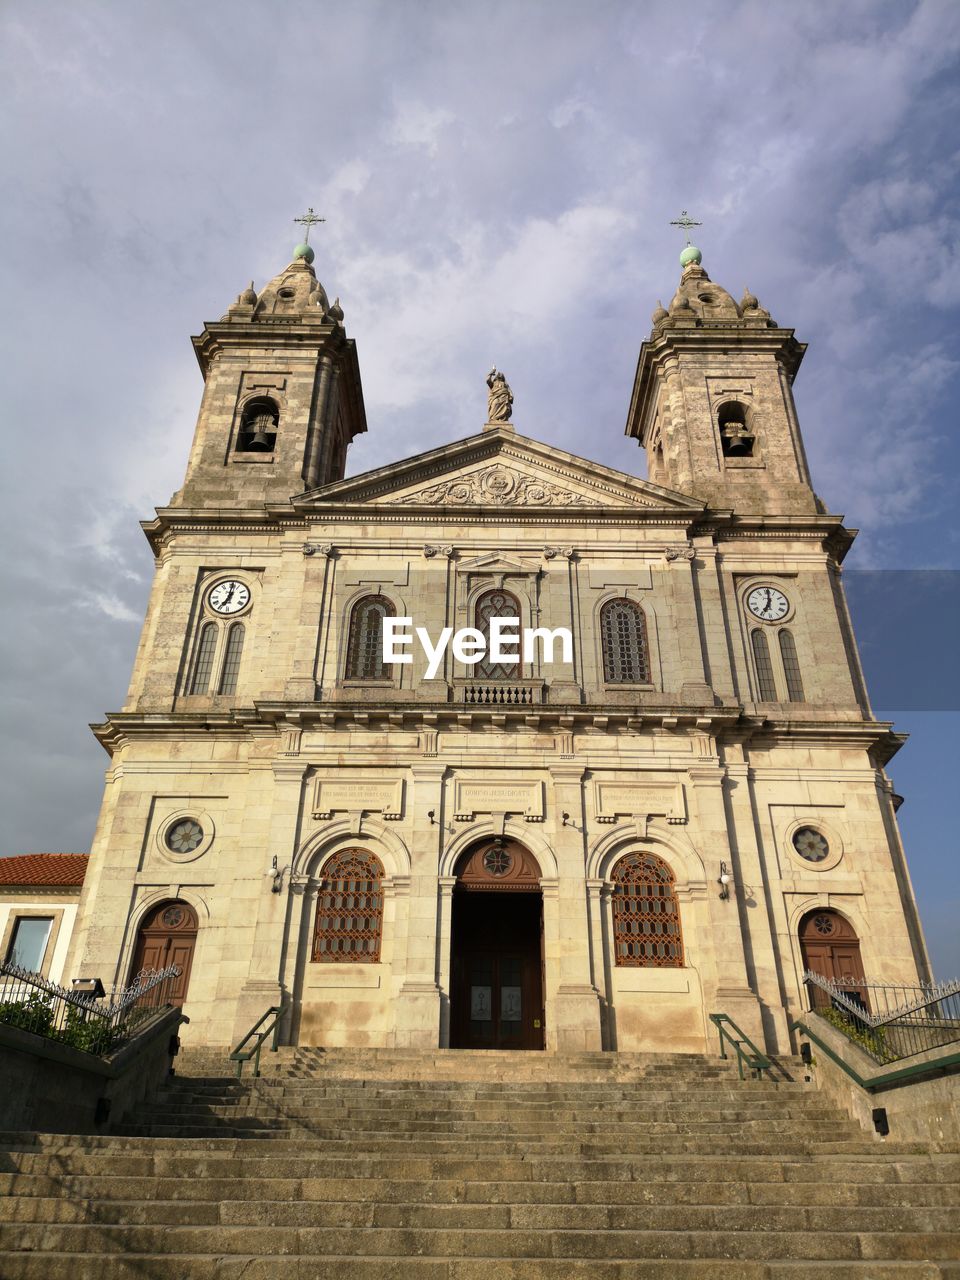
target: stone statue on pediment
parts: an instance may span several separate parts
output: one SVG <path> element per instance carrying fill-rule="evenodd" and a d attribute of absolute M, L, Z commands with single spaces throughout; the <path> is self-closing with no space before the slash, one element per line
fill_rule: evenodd
<path fill-rule="evenodd" d="M 494 366 L 490 371 L 486 379 L 489 390 L 488 399 L 488 423 L 497 423 L 509 421 L 512 412 L 513 394 L 504 374 Z"/>

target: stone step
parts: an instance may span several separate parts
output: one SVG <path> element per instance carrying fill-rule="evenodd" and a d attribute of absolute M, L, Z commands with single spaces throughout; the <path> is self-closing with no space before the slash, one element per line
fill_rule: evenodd
<path fill-rule="evenodd" d="M 340 1201 L 348 1190 L 351 1202 L 440 1203 L 501 1205 L 524 1204 L 669 1206 L 674 1205 L 758 1205 L 843 1208 L 960 1208 L 960 1182 L 866 1182 L 786 1181 L 768 1182 L 726 1181 L 555 1181 L 493 1182 L 435 1179 L 415 1181 L 369 1177 L 342 1178 L 196 1177 L 0 1173 L 0 1196 L 30 1198 L 62 1197 L 108 1204 L 115 1200 L 144 1202 L 151 1196 L 160 1201 L 199 1202 L 255 1199 L 301 1203 Z"/>
<path fill-rule="evenodd" d="M 960 1264 L 927 1262 L 825 1261 L 754 1261 L 700 1258 L 693 1260 L 526 1259 L 522 1261 L 475 1258 L 312 1256 L 282 1256 L 260 1252 L 256 1256 L 204 1257 L 177 1255 L 166 1252 L 127 1258 L 107 1254 L 84 1258 L 72 1253 L 18 1254 L 0 1252 L 0 1273 L 4 1280 L 144 1280 L 174 1275 L 179 1280 L 461 1280 L 960 1280 Z"/>
<path fill-rule="evenodd" d="M 671 1206 L 636 1204 L 617 1205 L 539 1202 L 522 1204 L 407 1200 L 384 1202 L 350 1200 L 296 1201 L 265 1198 L 218 1200 L 92 1200 L 43 1197 L 0 1200 L 0 1223 L 123 1225 L 314 1227 L 533 1230 L 702 1232 L 801 1231 L 878 1233 L 883 1232 L 960 1233 L 960 1207 L 859 1208 L 854 1223 L 847 1207 L 705 1204 Z"/>
<path fill-rule="evenodd" d="M 548 1257 L 594 1259 L 690 1258 L 880 1260 L 957 1260 L 959 1243 L 953 1232 L 779 1231 L 692 1230 L 672 1232 L 633 1229 L 577 1230 L 566 1228 L 544 1232 L 535 1228 L 476 1228 L 312 1227 L 270 1227 L 269 1246 L 275 1254 L 383 1256 L 513 1259 Z M 136 1254 L 167 1251 L 179 1254 L 255 1254 L 267 1244 L 260 1226 L 125 1226 L 73 1224 L 8 1223 L 4 1230 L 4 1249 L 9 1251 Z"/>
<path fill-rule="evenodd" d="M 4 1160 L 8 1170 L 35 1173 L 228 1178 L 237 1177 L 343 1178 L 368 1177 L 408 1180 L 442 1178 L 489 1182 L 564 1181 L 656 1182 L 661 1181 L 794 1181 L 869 1182 L 960 1183 L 960 1160 L 951 1156 L 907 1157 L 872 1145 L 858 1157 L 826 1157 L 816 1151 L 791 1158 L 733 1153 L 711 1156 L 658 1153 L 642 1160 L 613 1156 L 585 1158 L 572 1153 L 535 1157 L 472 1157 L 461 1154 L 395 1156 L 363 1152 L 319 1153 L 307 1143 L 292 1151 L 269 1151 L 275 1144 L 268 1142 L 255 1151 L 241 1138 L 185 1151 L 179 1139 L 162 1146 L 159 1139 L 126 1149 L 106 1145 L 90 1150 L 69 1146 L 19 1150 L 8 1148 Z"/>

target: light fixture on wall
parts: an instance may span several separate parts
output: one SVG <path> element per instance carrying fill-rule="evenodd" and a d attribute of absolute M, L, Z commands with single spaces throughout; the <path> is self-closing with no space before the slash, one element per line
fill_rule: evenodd
<path fill-rule="evenodd" d="M 570 818 L 570 814 L 565 811 L 562 814 L 562 824 L 564 827 L 569 824 Z"/>
<path fill-rule="evenodd" d="M 730 893 L 730 886 L 732 883 L 732 877 L 725 862 L 721 860 L 720 865 L 720 873 L 717 882 L 720 886 L 720 891 L 719 896 L 721 900 L 725 900 L 729 899 Z"/>
<path fill-rule="evenodd" d="M 427 815 L 430 821 L 431 826 L 435 824 L 435 810 L 431 808 Z"/>
<path fill-rule="evenodd" d="M 271 876 L 273 880 L 271 887 L 273 893 L 278 894 L 282 891 L 284 875 L 291 870 L 291 863 L 280 869 L 277 855 L 273 855 L 271 864 L 266 873 L 267 876 Z"/>

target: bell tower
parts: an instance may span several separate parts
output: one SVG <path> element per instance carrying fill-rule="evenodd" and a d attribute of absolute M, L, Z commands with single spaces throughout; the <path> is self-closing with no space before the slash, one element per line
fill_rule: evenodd
<path fill-rule="evenodd" d="M 314 250 L 306 241 L 295 248 L 291 263 L 257 294 L 251 282 L 219 321 L 207 323 L 193 342 L 205 385 L 184 484 L 171 501 L 172 507 L 236 507 L 278 501 L 343 478 L 347 448 L 356 435 L 367 430 L 356 344 L 347 337 L 339 299 L 331 303 L 313 268 Z"/>
<path fill-rule="evenodd" d="M 802 515 L 824 510 L 812 489 L 791 386 L 806 349 L 790 329 L 780 328 L 752 294 L 746 290 L 739 304 L 704 271 L 700 249 L 689 243 L 680 256 L 682 276 L 668 309 L 659 304 L 652 315 L 653 331 L 641 348 L 626 429 L 647 452 L 649 480 L 707 502 L 709 506 L 745 514 Z"/>

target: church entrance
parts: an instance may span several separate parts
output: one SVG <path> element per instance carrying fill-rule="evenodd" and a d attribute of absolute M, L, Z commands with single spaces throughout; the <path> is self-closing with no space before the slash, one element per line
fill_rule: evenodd
<path fill-rule="evenodd" d="M 477 1049 L 542 1049 L 544 1045 L 542 931 L 542 896 L 539 885 L 540 870 L 531 854 L 514 840 L 490 839 L 467 851 L 459 861 L 453 899 L 451 955 L 451 1047 Z"/>
<path fill-rule="evenodd" d="M 131 983 L 142 969 L 163 969 L 174 964 L 182 970 L 168 998 L 173 1005 L 182 1006 L 186 998 L 198 929 L 198 921 L 195 913 L 188 903 L 181 901 L 167 901 L 157 906 L 144 917 L 139 931 L 130 978 Z"/>
<path fill-rule="evenodd" d="M 803 963 L 805 968 L 837 983 L 851 999 L 869 1009 L 858 936 L 850 923 L 835 911 L 825 909 L 813 911 L 804 917 L 800 926 L 800 938 Z"/>

